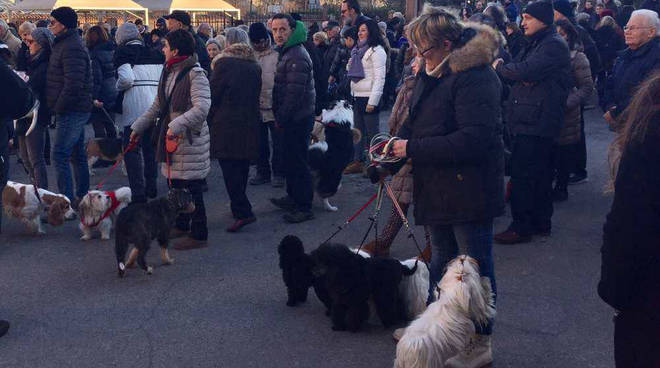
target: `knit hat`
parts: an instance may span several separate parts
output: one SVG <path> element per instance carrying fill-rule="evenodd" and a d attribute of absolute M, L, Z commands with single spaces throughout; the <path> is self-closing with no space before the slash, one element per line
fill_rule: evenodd
<path fill-rule="evenodd" d="M 547 25 L 553 24 L 554 18 L 554 12 L 552 4 L 550 2 L 543 0 L 539 0 L 532 3 L 529 3 L 523 12 L 530 15 L 543 23 Z"/>
<path fill-rule="evenodd" d="M 34 41 L 41 46 L 42 49 L 51 49 L 52 45 L 54 41 L 54 35 L 49 29 L 45 28 L 37 28 L 30 33 Z"/>
<path fill-rule="evenodd" d="M 250 42 L 253 44 L 259 43 L 261 40 L 268 39 L 269 37 L 268 31 L 263 23 L 256 22 L 258 23 L 252 23 L 249 28 L 249 33 L 248 31 Z"/>
<path fill-rule="evenodd" d="M 136 25 L 132 23 L 126 22 L 119 27 L 116 32 L 115 39 L 118 45 L 122 45 L 129 41 L 134 40 L 139 40 L 140 38 L 138 29 Z"/>
<path fill-rule="evenodd" d="M 53 10 L 53 11 L 49 14 L 68 29 L 73 29 L 77 28 L 78 22 L 78 18 L 76 12 L 72 8 L 68 7 L 60 7 Z"/>
<path fill-rule="evenodd" d="M 573 7 L 569 1 L 567 0 L 555 0 L 552 5 L 553 5 L 554 10 L 555 10 L 560 13 L 569 20 L 574 18 L 574 11 Z"/>

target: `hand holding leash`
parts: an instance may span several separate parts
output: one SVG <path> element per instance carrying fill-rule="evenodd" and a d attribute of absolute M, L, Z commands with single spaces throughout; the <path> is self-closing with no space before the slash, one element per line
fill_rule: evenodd
<path fill-rule="evenodd" d="M 399 140 L 395 140 L 392 145 L 392 151 L 395 157 L 397 157 L 402 158 L 407 156 L 407 144 L 408 140 L 404 140 L 400 139 Z"/>
<path fill-rule="evenodd" d="M 141 135 L 135 131 L 132 131 L 130 137 L 130 142 L 132 143 L 136 143 L 140 141 Z"/>

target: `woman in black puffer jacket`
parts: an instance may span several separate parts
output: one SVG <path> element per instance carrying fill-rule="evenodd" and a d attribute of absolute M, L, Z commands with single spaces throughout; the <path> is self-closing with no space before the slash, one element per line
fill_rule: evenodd
<path fill-rule="evenodd" d="M 115 71 L 113 60 L 115 45 L 109 41 L 109 36 L 103 27 L 99 26 L 94 26 L 90 28 L 85 36 L 85 41 L 88 48 L 92 67 L 93 86 L 92 93 L 94 107 L 90 119 L 94 129 L 95 137 L 116 137 L 116 129 L 113 122 L 108 114 L 113 108 L 117 95 Z"/>
<path fill-rule="evenodd" d="M 37 115 L 37 123 L 29 134 L 20 137 L 21 156 L 26 167 L 34 179 L 37 187 L 48 189 L 48 178 L 46 168 L 45 152 L 50 149 L 48 130 L 51 120 L 51 113 L 46 102 L 46 89 L 47 71 L 54 35 L 47 28 L 38 28 L 31 32 L 31 39 L 27 39 L 29 46 L 29 56 L 27 60 L 26 71 L 29 77 L 28 84 L 40 102 L 40 106 Z"/>

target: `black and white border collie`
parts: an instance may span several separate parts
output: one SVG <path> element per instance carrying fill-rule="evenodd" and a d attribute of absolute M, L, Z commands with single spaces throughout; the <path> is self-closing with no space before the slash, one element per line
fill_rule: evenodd
<path fill-rule="evenodd" d="M 311 169 L 315 174 L 315 191 L 323 203 L 324 208 L 328 211 L 337 211 L 337 207 L 332 206 L 328 199 L 335 195 L 340 186 L 343 171 L 353 158 L 354 152 L 354 145 L 361 140 L 361 132 L 353 127 L 353 112 L 351 106 L 344 99 L 336 102 L 332 108 L 323 110 L 321 123 L 317 122 L 313 132 L 315 143 L 309 147 L 308 162 Z"/>

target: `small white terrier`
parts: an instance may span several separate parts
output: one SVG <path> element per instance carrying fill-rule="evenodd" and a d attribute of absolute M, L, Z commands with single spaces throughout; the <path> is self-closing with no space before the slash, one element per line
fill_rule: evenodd
<path fill-rule="evenodd" d="M 474 259 L 465 255 L 461 255 L 453 260 L 448 264 L 446 273 L 437 285 L 438 294 L 436 302 L 432 303 L 406 330 L 397 346 L 395 368 L 438 368 L 445 367 L 445 361 L 463 350 L 475 332 L 475 323 L 484 324 L 495 315 L 494 301 L 489 279 L 480 277 L 478 265 Z"/>
<path fill-rule="evenodd" d="M 78 207 L 81 220 L 79 227 L 83 234 L 81 238 L 84 241 L 92 239 L 93 230 L 96 229 L 100 231 L 102 240 L 110 240 L 110 233 L 116 217 L 122 209 L 126 207 L 131 201 L 131 189 L 128 187 L 122 187 L 113 192 L 94 190 L 88 192 L 81 200 Z"/>

